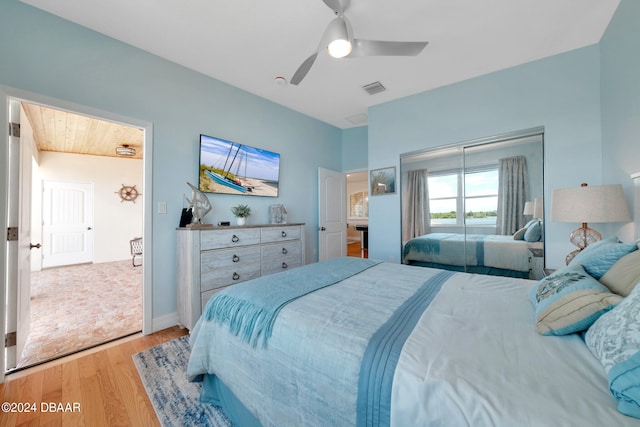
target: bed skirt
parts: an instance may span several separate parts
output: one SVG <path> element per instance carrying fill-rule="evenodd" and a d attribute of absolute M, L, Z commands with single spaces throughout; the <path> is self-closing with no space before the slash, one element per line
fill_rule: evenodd
<path fill-rule="evenodd" d="M 202 387 L 200 397 L 200 401 L 220 407 L 224 413 L 234 426 L 251 427 L 262 427 L 258 419 L 246 409 L 246 408 L 224 383 L 215 375 L 211 374 L 207 374 L 203 376 Z"/>

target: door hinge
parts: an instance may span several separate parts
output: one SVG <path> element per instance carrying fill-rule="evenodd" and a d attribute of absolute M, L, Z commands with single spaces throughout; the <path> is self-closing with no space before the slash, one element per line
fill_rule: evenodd
<path fill-rule="evenodd" d="M 17 340 L 16 336 L 16 332 L 10 332 L 5 335 L 5 348 L 16 346 Z"/>
<path fill-rule="evenodd" d="M 18 239 L 18 227 L 8 227 L 7 230 L 7 241 L 17 241 Z"/>
<path fill-rule="evenodd" d="M 9 135 L 11 136 L 20 137 L 20 123 L 9 122 Z"/>

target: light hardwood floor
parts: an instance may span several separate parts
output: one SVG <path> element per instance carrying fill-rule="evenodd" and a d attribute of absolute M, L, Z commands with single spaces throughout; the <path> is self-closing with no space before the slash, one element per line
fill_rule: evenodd
<path fill-rule="evenodd" d="M 359 242 L 354 242 L 356 243 L 351 243 L 347 245 L 347 256 L 353 257 L 357 257 L 368 258 L 368 251 L 366 248 L 363 252 L 361 249 L 361 243 Z"/>
<path fill-rule="evenodd" d="M 42 365 L 7 375 L 4 384 L 0 384 L 0 402 L 35 405 L 35 412 L 0 412 L 0 426 L 137 426 L 156 426 L 160 425 L 142 384 L 132 358 L 133 354 L 187 334 L 187 330 L 174 327 L 147 336 L 137 335 Z M 51 411 L 50 408 L 66 408 L 68 403 L 70 408 L 80 410 L 72 412 Z"/>

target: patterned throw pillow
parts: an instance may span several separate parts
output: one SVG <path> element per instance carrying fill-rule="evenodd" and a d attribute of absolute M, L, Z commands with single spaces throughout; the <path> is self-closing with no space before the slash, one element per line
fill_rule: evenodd
<path fill-rule="evenodd" d="M 640 418 L 640 286 L 635 286 L 632 292 L 614 309 L 600 317 L 588 330 L 585 337 L 586 345 L 594 355 L 603 365 L 608 376 L 611 393 L 618 401 L 618 410 L 624 414 L 633 417 Z"/>
<path fill-rule="evenodd" d="M 612 293 L 603 285 L 587 274 L 579 264 L 558 270 L 551 275 L 541 280 L 530 290 L 530 298 L 535 308 L 537 332 L 542 335 L 564 335 L 586 330 L 602 315 L 611 309 L 622 300 L 621 296 Z"/>

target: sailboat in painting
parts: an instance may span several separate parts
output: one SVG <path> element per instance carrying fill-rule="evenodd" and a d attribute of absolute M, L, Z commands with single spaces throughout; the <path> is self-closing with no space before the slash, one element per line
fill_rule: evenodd
<path fill-rule="evenodd" d="M 205 192 L 242 195 L 277 197 L 279 185 L 279 167 L 280 155 L 276 153 L 254 147 L 200 134 L 200 143 L 199 190 Z"/>
<path fill-rule="evenodd" d="M 223 174 L 208 170 L 206 172 L 209 177 L 216 182 L 243 193 L 251 191 L 251 187 L 243 185 L 241 180 L 229 176 L 231 169 L 237 158 L 238 154 L 241 150 L 242 146 L 241 144 L 238 145 L 232 160 L 229 163 L 229 158 L 235 146 L 234 144 L 231 144 L 223 170 Z M 239 170 L 240 166 L 240 161 L 238 161 L 237 171 Z M 245 164 L 246 162 L 246 152 L 245 154 Z M 237 172 L 236 172 L 235 176 L 237 176 Z"/>

